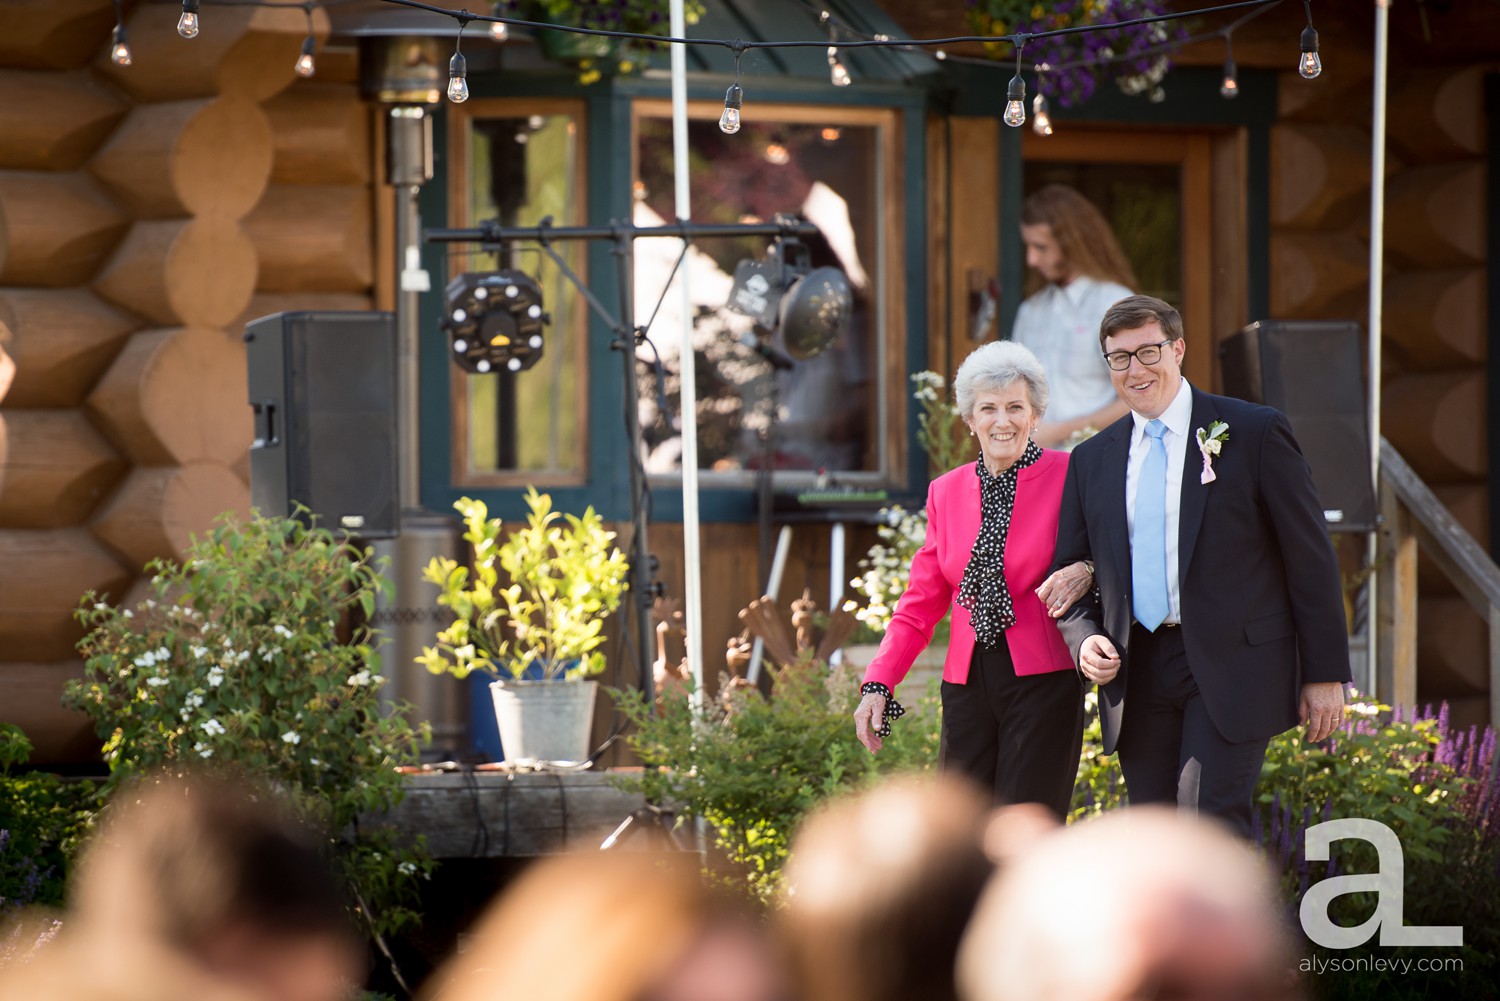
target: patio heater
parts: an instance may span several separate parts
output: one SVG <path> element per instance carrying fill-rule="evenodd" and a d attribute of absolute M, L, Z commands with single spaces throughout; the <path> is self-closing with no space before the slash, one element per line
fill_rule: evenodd
<path fill-rule="evenodd" d="M 388 682 L 385 690 L 391 702 L 411 702 L 413 723 L 425 718 L 432 726 L 432 742 L 425 758 L 452 759 L 467 750 L 466 686 L 450 677 L 432 675 L 414 661 L 448 619 L 436 602 L 437 588 L 423 579 L 422 571 L 434 556 L 460 557 L 457 521 L 448 515 L 424 510 L 420 500 L 418 391 L 419 387 L 420 295 L 430 289 L 430 279 L 422 264 L 420 197 L 423 186 L 433 178 L 432 118 L 447 79 L 440 38 L 425 34 L 385 33 L 377 26 L 365 26 L 360 41 L 361 87 L 364 95 L 385 107 L 386 182 L 392 186 L 395 202 L 395 308 L 397 340 L 397 416 L 400 529 L 397 537 L 374 544 L 378 556 L 387 557 L 394 591 L 378 598 L 372 621 L 383 634 L 378 651 Z"/>

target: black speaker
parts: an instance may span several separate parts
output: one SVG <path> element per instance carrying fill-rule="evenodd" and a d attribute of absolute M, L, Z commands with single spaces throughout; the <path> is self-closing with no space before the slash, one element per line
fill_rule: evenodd
<path fill-rule="evenodd" d="M 1272 407 L 1285 413 L 1308 462 L 1329 529 L 1336 531 L 1368 532 L 1376 526 L 1376 505 L 1371 483 L 1367 406 L 1362 377 L 1363 342 L 1359 325 L 1351 321 L 1256 321 L 1223 341 L 1219 350 L 1225 394 Z"/>
<path fill-rule="evenodd" d="M 399 531 L 396 332 L 391 312 L 282 312 L 253 321 L 246 326 L 249 402 L 254 411 L 255 437 L 250 449 L 251 503 L 266 515 L 289 515 L 299 503 L 316 515 L 319 525 L 369 539 L 394 537 Z"/>

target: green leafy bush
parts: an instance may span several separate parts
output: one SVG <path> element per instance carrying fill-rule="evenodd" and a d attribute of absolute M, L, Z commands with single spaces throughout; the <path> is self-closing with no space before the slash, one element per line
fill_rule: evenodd
<path fill-rule="evenodd" d="M 195 539 L 182 565 L 158 560 L 147 566 L 152 595 L 131 608 L 114 606 L 90 592 L 76 614 L 89 630 L 78 646 L 85 660 L 85 680 L 70 684 L 66 700 L 94 718 L 110 771 L 105 793 L 142 772 L 224 768 L 248 772 L 283 789 L 300 809 L 334 833 L 333 860 L 374 932 L 385 933 L 414 919 L 415 881 L 430 865 L 421 847 L 399 848 L 387 832 L 359 827 L 360 816 L 387 811 L 404 793 L 398 766 L 414 764 L 427 729 L 414 730 L 400 714 L 386 715 L 380 704 L 381 677 L 366 626 L 349 624 L 350 612 L 371 613 L 378 589 L 388 585 L 364 552 L 293 519 L 257 518 L 245 523 L 226 515 L 206 538 Z"/>
<path fill-rule="evenodd" d="M 33 747 L 19 727 L 0 722 L 0 917 L 31 903 L 61 906 L 71 857 L 88 819 L 97 794 L 93 783 L 86 781 L 66 782 L 48 771 L 14 771 L 27 762 Z"/>
<path fill-rule="evenodd" d="M 638 691 L 615 692 L 619 705 L 635 728 L 629 744 L 649 768 L 631 784 L 656 801 L 680 804 L 684 816 L 705 819 L 728 870 L 721 877 L 764 903 L 774 899 L 791 838 L 806 813 L 834 793 L 864 784 L 879 774 L 935 768 L 938 748 L 938 701 L 934 693 L 908 703 L 908 715 L 897 723 L 879 756 L 872 756 L 855 740 L 852 713 L 859 699 L 859 680 L 852 673 L 815 662 L 772 671 L 774 696 L 768 700 L 752 689 L 732 689 L 725 699 L 695 707 L 688 697 L 665 698 L 656 714 Z"/>
<path fill-rule="evenodd" d="M 628 561 L 591 505 L 581 517 L 553 512 L 550 497 L 531 488 L 526 495 L 529 512 L 526 526 L 515 530 L 501 543 L 502 519 L 489 517 L 485 503 L 464 497 L 453 505 L 463 517 L 474 556 L 474 573 L 451 558 L 435 557 L 424 570 L 424 578 L 442 588 L 437 602 L 453 610 L 454 621 L 437 635 L 437 647 L 426 647 L 418 662 L 435 674 L 450 673 L 461 679 L 477 668 L 496 676 L 501 668 L 520 680 L 535 664 L 547 680 L 560 676 L 570 680 L 602 673 L 605 666 L 602 652 L 604 619 L 617 610 L 624 594 Z"/>

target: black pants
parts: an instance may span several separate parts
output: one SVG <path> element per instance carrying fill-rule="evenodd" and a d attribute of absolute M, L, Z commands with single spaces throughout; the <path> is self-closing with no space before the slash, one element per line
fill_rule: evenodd
<path fill-rule="evenodd" d="M 1069 811 L 1081 750 L 1083 723 L 1083 688 L 1075 670 L 1017 677 L 1007 645 L 1003 642 L 995 649 L 976 648 L 966 684 L 942 683 L 943 720 L 940 759 L 941 771 L 967 776 L 992 793 L 997 804 L 1030 802 L 1042 804 L 1064 819 Z"/>
<path fill-rule="evenodd" d="M 1179 808 L 1222 818 L 1244 837 L 1250 837 L 1252 798 L 1269 741 L 1264 739 L 1237 743 L 1226 740 L 1210 719 L 1188 663 L 1180 628 L 1160 627 L 1154 634 L 1135 624 L 1132 630 L 1125 709 L 1117 749 L 1131 804 L 1176 803 Z"/>

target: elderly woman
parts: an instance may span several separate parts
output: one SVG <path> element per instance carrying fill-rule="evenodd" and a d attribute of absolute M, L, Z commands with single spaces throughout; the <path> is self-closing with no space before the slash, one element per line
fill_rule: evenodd
<path fill-rule="evenodd" d="M 908 587 L 900 599 L 878 653 L 866 672 L 855 720 L 857 738 L 874 754 L 904 711 L 892 694 L 951 606 L 951 637 L 943 672 L 940 768 L 972 778 L 1001 804 L 1037 802 L 1062 818 L 1068 811 L 1081 747 L 1084 688 L 1053 618 L 1091 587 L 1091 568 L 1080 562 L 1055 574 L 1042 594 L 1055 603 L 1050 609 L 1037 594 L 1052 561 L 1068 455 L 1040 448 L 1030 439 L 1048 405 L 1045 371 L 1028 348 L 1003 340 L 978 347 L 961 365 L 954 381 L 957 407 L 980 447 L 980 459 L 934 479 L 927 498 L 928 534 L 911 565 Z"/>

